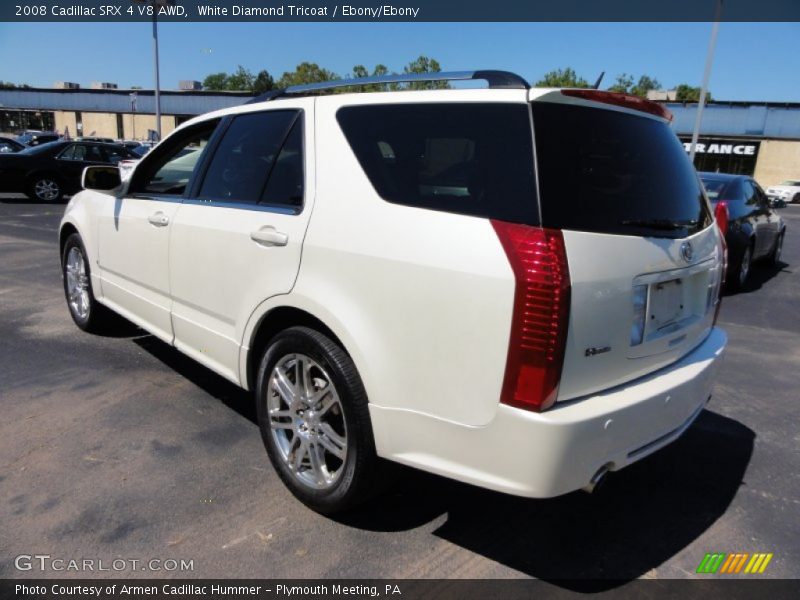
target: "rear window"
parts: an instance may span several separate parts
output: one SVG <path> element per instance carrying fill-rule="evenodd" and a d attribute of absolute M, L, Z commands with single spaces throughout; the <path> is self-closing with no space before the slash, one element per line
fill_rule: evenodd
<path fill-rule="evenodd" d="M 680 142 L 667 124 L 653 119 L 611 110 L 572 105 L 534 102 L 533 113 L 539 171 L 542 220 L 544 227 L 614 234 L 677 238 L 686 236 L 705 228 L 711 222 L 701 183 Z"/>
<path fill-rule="evenodd" d="M 521 223 L 538 224 L 529 108 L 523 104 L 481 103 L 435 103 L 352 106 L 341 108 L 337 114 L 338 121 L 363 170 L 379 195 L 390 202 L 411 206 Z"/>
<path fill-rule="evenodd" d="M 706 194 L 710 201 L 715 202 L 725 197 L 725 189 L 728 181 L 702 178 L 703 184 L 706 190 Z"/>

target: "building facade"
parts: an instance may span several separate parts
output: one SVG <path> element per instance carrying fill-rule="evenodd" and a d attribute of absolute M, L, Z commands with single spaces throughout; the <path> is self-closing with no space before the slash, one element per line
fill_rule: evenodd
<path fill-rule="evenodd" d="M 776 184 L 788 179 L 800 179 L 800 103 L 714 102 L 710 102 L 704 108 L 695 160 L 696 168 L 701 171 L 713 171 L 751 175 L 764 187 Z M 664 102 L 674 116 L 672 127 L 689 152 L 690 143 L 697 109 L 697 103 Z"/>
<path fill-rule="evenodd" d="M 95 136 L 117 139 L 148 140 L 155 129 L 155 99 L 153 90 L 120 90 L 112 88 L 88 89 L 66 87 L 52 89 L 48 88 L 0 89 L 0 132 L 13 133 L 27 129 L 52 130 L 76 136 Z M 223 108 L 240 105 L 252 98 L 252 94 L 240 92 L 211 92 L 194 90 L 170 91 L 160 92 L 162 135 L 166 135 L 183 122 L 197 115 Z"/>

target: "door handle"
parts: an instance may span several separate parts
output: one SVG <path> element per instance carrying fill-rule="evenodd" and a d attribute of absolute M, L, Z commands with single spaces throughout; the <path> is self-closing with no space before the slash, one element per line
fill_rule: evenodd
<path fill-rule="evenodd" d="M 268 226 L 261 229 L 251 232 L 250 237 L 252 240 L 261 245 L 268 246 L 286 246 L 288 242 L 288 235 L 282 232 L 276 231 L 274 227 Z"/>
<path fill-rule="evenodd" d="M 169 224 L 169 219 L 167 215 L 160 211 L 148 216 L 148 221 L 153 225 L 159 227 L 165 226 Z"/>

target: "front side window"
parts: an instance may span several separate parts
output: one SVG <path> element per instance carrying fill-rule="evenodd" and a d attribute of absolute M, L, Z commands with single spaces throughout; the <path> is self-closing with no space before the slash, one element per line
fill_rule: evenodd
<path fill-rule="evenodd" d="M 130 189 L 132 193 L 178 195 L 183 194 L 220 120 L 213 120 L 192 127 L 166 140 L 143 159 L 141 165 L 136 169 Z"/>
<path fill-rule="evenodd" d="M 288 133 L 298 115 L 297 111 L 281 111 L 262 112 L 242 114 L 235 117 L 228 128 L 214 153 L 203 181 L 199 194 L 199 198 L 221 202 L 256 204 L 262 199 L 269 178 Z"/>
<path fill-rule="evenodd" d="M 343 107 L 337 113 L 338 122 L 363 170 L 379 195 L 387 201 L 410 206 L 529 224 L 539 224 L 534 177 L 534 167 L 529 108 L 523 104 L 497 103 L 434 103 L 430 104 L 392 104 Z"/>
<path fill-rule="evenodd" d="M 135 158 L 139 158 L 132 155 L 126 148 L 119 146 L 106 146 L 104 149 L 106 158 L 106 162 L 116 165 L 122 160 Z"/>
<path fill-rule="evenodd" d="M 66 160 L 75 160 L 75 153 L 77 146 L 75 143 L 66 147 L 61 153 L 58 158 Z"/>

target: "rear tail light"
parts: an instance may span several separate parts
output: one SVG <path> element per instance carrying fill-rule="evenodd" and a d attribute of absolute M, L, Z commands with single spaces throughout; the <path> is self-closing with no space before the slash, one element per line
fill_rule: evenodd
<path fill-rule="evenodd" d="M 563 237 L 560 231 L 492 220 L 492 224 L 504 249 L 515 277 L 515 295 L 507 361 L 501 399 L 503 403 L 528 410 L 543 411 L 555 403 L 562 370 L 569 317 L 570 295 L 570 277 Z"/>
<path fill-rule="evenodd" d="M 715 217 L 717 225 L 724 237 L 727 233 L 729 222 L 729 209 L 726 201 L 719 201 L 716 206 L 715 211 Z"/>
<path fill-rule="evenodd" d="M 580 98 L 587 100 L 609 104 L 643 112 L 650 114 L 672 121 L 673 115 L 666 107 L 661 104 L 632 95 L 616 92 L 604 91 L 592 89 L 565 89 L 560 91 L 563 95 Z"/>

